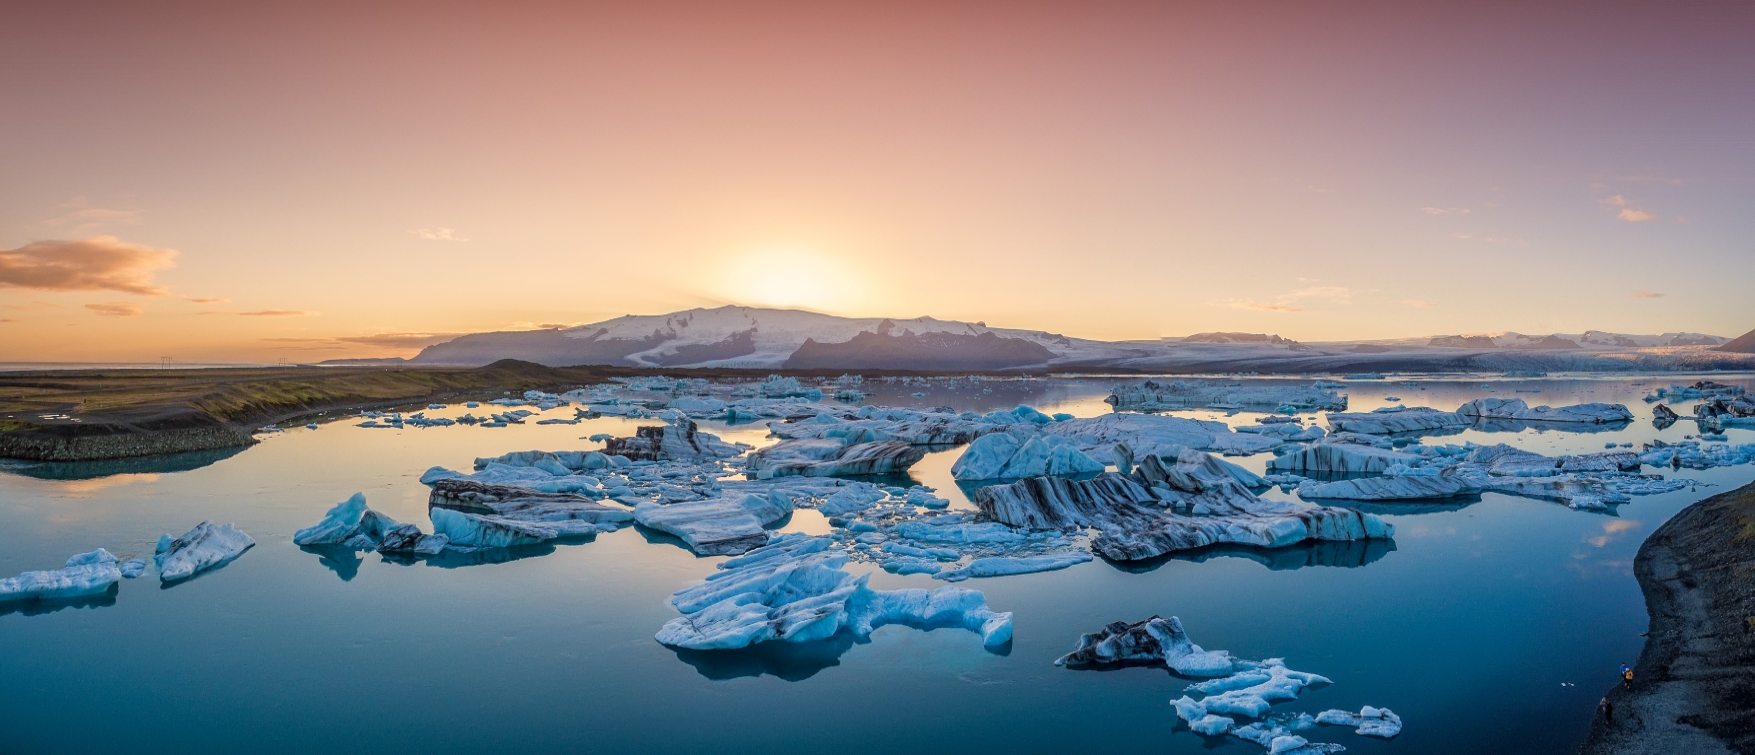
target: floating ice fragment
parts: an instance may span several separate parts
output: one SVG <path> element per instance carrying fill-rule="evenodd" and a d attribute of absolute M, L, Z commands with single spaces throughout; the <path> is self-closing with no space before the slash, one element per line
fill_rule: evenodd
<path fill-rule="evenodd" d="M 972 578 L 994 577 L 1057 570 L 1093 560 L 1092 555 L 1082 551 L 1064 553 L 1018 557 L 992 557 L 975 559 L 963 568 L 937 573 L 934 578 L 946 581 L 957 582 Z"/>
<path fill-rule="evenodd" d="M 122 578 L 115 556 L 101 548 L 95 551 L 76 555 L 68 559 L 62 569 L 50 571 L 28 571 L 13 577 L 0 579 L 0 603 L 73 598 L 103 593 Z"/>
<path fill-rule="evenodd" d="M 1402 728 L 1402 720 L 1389 709 L 1364 706 L 1359 713 L 1333 709 L 1322 712 L 1315 717 L 1316 723 L 1320 724 L 1356 727 L 1356 734 L 1386 738 L 1392 738 L 1398 735 Z"/>
<path fill-rule="evenodd" d="M 204 521 L 181 537 L 170 540 L 168 534 L 161 537 L 159 551 L 154 558 L 161 581 L 167 583 L 189 578 L 199 572 L 219 567 L 236 558 L 255 544 L 253 539 L 230 523 L 219 525 Z"/>

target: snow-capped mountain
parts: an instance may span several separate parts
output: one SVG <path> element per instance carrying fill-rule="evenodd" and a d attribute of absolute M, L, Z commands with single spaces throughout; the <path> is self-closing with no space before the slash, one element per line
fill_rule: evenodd
<path fill-rule="evenodd" d="M 798 310 L 729 306 L 656 315 L 629 315 L 573 328 L 471 334 L 425 348 L 410 364 L 481 365 L 508 357 L 557 366 L 599 364 L 644 367 L 713 367 L 767 369 L 890 369 L 991 371 L 1013 369 L 1108 369 L 1161 372 L 1300 372 L 1498 370 L 1614 370 L 1755 368 L 1755 359 L 1713 350 L 1729 339 L 1698 333 L 1623 334 L 1594 331 L 1576 334 L 1531 335 L 1512 333 L 1435 336 L 1403 339 L 1304 343 L 1266 334 L 1210 333 L 1151 341 L 1107 342 L 1036 330 L 988 327 L 985 323 L 931 318 L 849 318 Z"/>

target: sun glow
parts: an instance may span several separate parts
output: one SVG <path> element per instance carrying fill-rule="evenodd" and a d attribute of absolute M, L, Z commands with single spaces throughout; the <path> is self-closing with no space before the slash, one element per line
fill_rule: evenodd
<path fill-rule="evenodd" d="M 800 249 L 780 248 L 760 250 L 737 257 L 712 284 L 712 291 L 723 299 L 741 304 L 775 307 L 795 307 L 833 313 L 846 313 L 864 302 L 865 288 L 857 272 L 837 258 Z"/>

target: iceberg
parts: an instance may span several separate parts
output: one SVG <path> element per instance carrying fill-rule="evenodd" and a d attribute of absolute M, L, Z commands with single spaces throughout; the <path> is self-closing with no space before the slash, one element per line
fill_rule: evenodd
<path fill-rule="evenodd" d="M 1161 409 L 1199 408 L 1221 405 L 1248 408 L 1276 409 L 1284 405 L 1306 411 L 1329 410 L 1342 411 L 1348 406 L 1346 398 L 1322 387 L 1308 386 L 1261 386 L 1223 381 L 1176 381 L 1165 383 L 1148 380 L 1140 384 L 1116 386 L 1105 401 L 1118 408 Z"/>
<path fill-rule="evenodd" d="M 1162 415 L 1124 413 L 1056 422 L 1043 428 L 1043 432 L 1072 439 L 1087 453 L 1107 453 L 1118 444 L 1123 444 L 1133 456 L 1162 455 L 1174 457 L 1186 448 L 1212 452 L 1250 454 L 1269 450 L 1283 444 L 1278 437 L 1233 432 L 1225 423 Z"/>
<path fill-rule="evenodd" d="M 691 461 L 736 457 L 746 449 L 725 442 L 713 435 L 699 431 L 696 423 L 684 416 L 680 416 L 677 420 L 668 425 L 638 427 L 635 436 L 628 438 L 612 438 L 605 442 L 604 454 L 623 457 L 636 461 Z"/>
<path fill-rule="evenodd" d="M 635 508 L 634 516 L 641 525 L 677 536 L 693 551 L 700 555 L 731 555 L 740 554 L 769 543 L 770 533 L 763 528 L 790 515 L 794 509 L 791 499 L 783 493 L 771 490 L 767 495 L 747 494 L 729 495 L 702 501 L 666 504 L 642 503 Z"/>
<path fill-rule="evenodd" d="M 792 533 L 776 538 L 771 544 L 720 564 L 720 571 L 701 584 L 675 593 L 670 602 L 683 615 L 665 624 L 655 638 L 664 645 L 694 649 L 735 649 L 766 641 L 804 641 L 825 639 L 846 630 L 861 638 L 886 623 L 919 626 L 957 625 L 979 633 L 988 648 L 1005 644 L 1011 639 L 1012 614 L 991 612 L 981 592 L 952 587 L 935 589 L 872 590 L 867 584 L 869 575 L 854 576 L 844 570 L 848 554 L 830 549 L 830 539 Z"/>
<path fill-rule="evenodd" d="M 1329 413 L 1326 419 L 1334 432 L 1348 432 L 1371 435 L 1407 434 L 1458 431 L 1465 429 L 1471 424 L 1471 419 L 1458 413 L 1441 411 L 1426 407 L 1389 407 L 1361 413 Z"/>
<path fill-rule="evenodd" d="M 1306 686 L 1332 683 L 1328 678 L 1319 675 L 1291 670 L 1284 665 L 1283 659 L 1268 659 L 1251 669 L 1242 671 L 1227 677 L 1190 685 L 1187 690 L 1208 695 L 1201 703 L 1207 711 L 1260 718 L 1266 713 L 1273 703 L 1294 700 Z"/>
<path fill-rule="evenodd" d="M 1608 424 L 1630 422 L 1633 418 L 1631 412 L 1622 404 L 1590 403 L 1558 407 L 1539 406 L 1531 408 L 1522 399 L 1514 398 L 1509 399 L 1488 397 L 1474 400 L 1461 405 L 1456 414 L 1478 420 L 1511 420 L 1525 422 L 1594 424 Z"/>
<path fill-rule="evenodd" d="M 1483 490 L 1481 485 L 1461 474 L 1439 474 L 1435 475 L 1414 475 L 1350 479 L 1324 483 L 1308 480 L 1298 486 L 1297 492 L 1300 497 L 1309 500 L 1395 501 L 1441 499 L 1478 494 Z"/>
<path fill-rule="evenodd" d="M 1309 540 L 1357 540 L 1393 537 L 1394 528 L 1376 516 L 1342 508 L 1309 507 L 1260 499 L 1230 477 L 1214 480 L 1181 473 L 1148 490 L 1134 477 L 1108 473 L 1088 480 L 1042 477 L 978 489 L 972 498 L 983 514 L 999 523 L 1034 529 L 1070 530 L 1088 527 L 1099 531 L 1090 544 L 1094 552 L 1112 561 L 1135 561 L 1221 543 L 1277 548 Z"/>
<path fill-rule="evenodd" d="M 470 549 L 485 549 L 537 544 L 558 538 L 562 534 L 554 527 L 509 519 L 497 516 L 473 514 L 446 508 L 433 507 L 428 511 L 437 536 L 444 536 L 450 545 Z"/>
<path fill-rule="evenodd" d="M 828 438 L 786 440 L 751 454 L 746 467 L 762 479 L 795 475 L 820 477 L 833 476 L 849 476 L 902 473 L 925 456 L 925 450 L 905 442 L 893 440 L 872 441 L 845 445 L 841 440 Z"/>
<path fill-rule="evenodd" d="M 1297 450 L 1269 461 L 1267 466 L 1270 472 L 1368 474 L 1381 474 L 1395 464 L 1411 465 L 1418 461 L 1419 456 L 1375 447 L 1343 442 L 1320 442 Z"/>
<path fill-rule="evenodd" d="M 1319 724 L 1355 727 L 1357 734 L 1388 739 L 1398 735 L 1402 727 L 1401 718 L 1388 709 L 1365 706 L 1356 714 L 1348 711 L 1333 709 L 1322 712 L 1315 717 L 1315 722 Z"/>
<path fill-rule="evenodd" d="M 426 555 L 433 555 L 443 551 L 450 540 L 444 534 L 426 535 L 415 525 L 398 522 L 368 508 L 363 494 L 357 493 L 347 500 L 331 508 L 319 524 L 296 531 L 293 537 L 293 544 L 303 546 L 343 546 L 357 550 L 373 550 L 383 552 L 411 552 Z"/>
<path fill-rule="evenodd" d="M 561 536 L 580 535 L 614 531 L 622 525 L 635 521 L 635 513 L 624 507 L 602 503 L 592 498 L 565 493 L 553 493 L 510 486 L 491 485 L 464 478 L 435 481 L 429 497 L 431 507 L 444 507 L 475 514 L 495 516 L 518 521 L 539 524 L 556 529 Z"/>
<path fill-rule="evenodd" d="M 162 582 L 169 583 L 189 578 L 200 572 L 223 566 L 256 544 L 253 539 L 230 523 L 219 525 L 204 520 L 183 536 L 173 539 L 167 534 L 161 537 L 154 560 Z"/>
<path fill-rule="evenodd" d="M 1001 523 L 994 522 L 935 525 L 927 521 L 904 521 L 895 528 L 896 534 L 908 539 L 924 543 L 955 544 L 963 545 L 976 544 L 1018 543 L 1027 539 L 1025 535 Z"/>
<path fill-rule="evenodd" d="M 100 594 L 106 592 L 124 577 L 117 565 L 119 559 L 102 548 L 94 551 L 70 557 L 62 569 L 50 571 L 28 571 L 13 577 L 0 579 L 0 604 L 13 602 L 66 599 Z"/>
<path fill-rule="evenodd" d="M 1056 570 L 1091 561 L 1093 557 L 1088 553 L 1078 551 L 1053 554 L 1018 557 L 992 557 L 975 559 L 963 568 L 936 573 L 933 578 L 951 582 L 958 582 L 973 578 L 996 577 Z"/>
<path fill-rule="evenodd" d="M 1043 475 L 1070 476 L 1101 473 L 1106 469 L 1104 464 L 1089 457 L 1073 439 L 1057 435 L 1032 436 L 1021 442 L 1009 434 L 995 433 L 976 439 L 952 467 L 952 478 L 967 480 L 1018 478 Z"/>
<path fill-rule="evenodd" d="M 1126 662 L 1161 661 L 1178 673 L 1186 676 L 1209 677 L 1230 675 L 1234 670 L 1232 659 L 1226 651 L 1206 651 L 1191 642 L 1179 618 L 1174 616 L 1167 619 L 1155 615 L 1145 620 L 1131 624 L 1119 621 L 1108 624 L 1101 632 L 1081 634 L 1074 650 L 1054 662 L 1057 666 L 1105 665 Z"/>

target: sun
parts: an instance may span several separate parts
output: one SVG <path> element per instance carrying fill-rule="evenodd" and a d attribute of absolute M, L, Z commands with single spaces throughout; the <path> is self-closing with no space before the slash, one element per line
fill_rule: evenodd
<path fill-rule="evenodd" d="M 799 308 L 828 312 L 847 311 L 863 299 L 864 287 L 857 273 L 840 260 L 832 256 L 794 248 L 770 248 L 736 256 L 713 286 L 716 293 L 726 300 L 757 306 Z"/>

